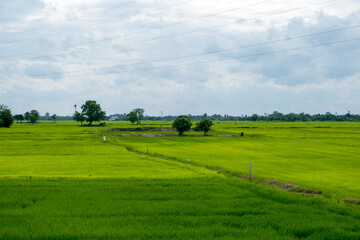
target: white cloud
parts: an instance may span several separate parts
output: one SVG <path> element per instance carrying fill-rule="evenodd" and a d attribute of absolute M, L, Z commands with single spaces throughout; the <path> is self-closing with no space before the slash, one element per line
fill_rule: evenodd
<path fill-rule="evenodd" d="M 341 112 L 345 109 L 360 113 L 358 94 L 359 88 L 359 41 L 259 56 L 254 55 L 360 37 L 360 27 L 351 29 L 275 43 L 183 58 L 179 57 L 266 42 L 352 26 L 360 25 L 360 2 L 353 0 L 336 1 L 321 5 L 312 1 L 278 0 L 271 1 L 201 0 L 187 2 L 156 0 L 146 0 L 120 7 L 123 2 L 116 1 L 84 0 L 58 1 L 54 0 L 24 1 L 17 0 L 0 2 L 0 27 L 3 37 L 0 41 L 0 102 L 11 106 L 14 112 L 23 112 L 35 107 L 42 112 L 53 112 L 57 114 L 72 114 L 74 104 L 80 105 L 87 99 L 97 99 L 108 113 L 125 112 L 136 107 L 144 107 L 148 114 L 186 114 L 218 113 L 227 114 L 246 114 L 270 112 L 276 110 L 286 112 Z M 240 57 L 237 59 L 190 65 L 186 63 L 210 61 L 230 57 Z M 25 77 L 53 73 L 55 77 Z M 175 4 L 179 5 L 161 10 L 153 10 Z M 169 65 L 179 65 L 176 67 L 165 67 Z"/>

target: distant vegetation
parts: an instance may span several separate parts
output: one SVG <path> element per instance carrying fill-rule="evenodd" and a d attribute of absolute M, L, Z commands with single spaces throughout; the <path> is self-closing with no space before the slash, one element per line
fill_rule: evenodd
<path fill-rule="evenodd" d="M 0 120 L 0 126 L 5 127 L 5 126 L 9 127 L 15 119 L 18 122 L 26 121 L 31 123 L 35 123 L 40 120 L 43 121 L 55 121 L 74 120 L 81 123 L 81 124 L 86 121 L 90 125 L 94 122 L 99 122 L 103 120 L 118 121 L 130 121 L 133 125 L 134 123 L 141 124 L 142 120 L 149 121 L 174 121 L 180 116 L 174 116 L 170 115 L 164 116 L 152 116 L 144 115 L 145 111 L 143 108 L 136 108 L 128 113 L 107 115 L 101 108 L 99 103 L 98 105 L 95 100 L 89 100 L 81 106 L 82 111 L 78 112 L 76 109 L 77 105 L 74 105 L 75 109 L 74 115 L 70 116 L 62 116 L 54 114 L 50 116 L 49 111 L 43 116 L 36 110 L 32 110 L 23 114 L 12 115 L 10 110 L 6 105 L 1 105 L 1 112 L 2 116 Z M 351 114 L 350 111 L 346 114 L 342 115 L 335 114 L 328 112 L 324 114 L 316 114 L 312 115 L 305 113 L 292 113 L 286 114 L 276 111 L 272 113 L 270 114 L 265 113 L 261 115 L 256 114 L 250 115 L 233 116 L 229 115 L 214 114 L 209 116 L 206 113 L 201 115 L 181 115 L 188 117 L 190 121 L 200 121 L 207 119 L 210 121 L 250 121 L 255 122 L 259 121 L 268 122 L 310 122 L 314 121 L 333 122 L 360 122 L 360 114 Z M 196 130 L 204 131 L 205 136 L 207 134 L 206 125 L 211 122 L 207 122 L 195 127 Z M 9 113 L 6 109 L 10 111 L 12 121 L 5 121 L 5 119 L 9 118 L 4 116 Z"/>
<path fill-rule="evenodd" d="M 266 121 L 289 122 L 299 122 L 322 121 L 335 121 L 339 122 L 344 121 L 360 121 L 360 114 L 352 114 L 348 113 L 343 115 L 334 114 L 327 112 L 324 114 L 317 114 L 311 115 L 306 113 L 302 113 L 298 114 L 294 113 L 284 114 L 276 111 L 270 114 L 258 115 L 259 114 L 247 115 L 235 116 L 227 115 L 215 114 L 208 116 L 207 114 L 199 115 L 194 115 L 188 114 L 187 116 L 193 121 L 200 121 L 206 118 L 213 121 Z M 153 121 L 173 121 L 179 116 L 170 116 L 172 115 L 164 116 L 149 116 L 145 115 L 142 120 Z M 108 116 L 107 120 L 124 121 L 129 120 L 126 114 L 114 114 Z"/>
<path fill-rule="evenodd" d="M 29 119 L 31 123 L 36 123 L 38 120 L 40 115 L 38 111 L 36 110 L 31 110 L 30 112 Z"/>
<path fill-rule="evenodd" d="M 21 118 L 20 115 L 16 115 L 13 117 L 17 116 L 16 117 L 17 122 L 19 119 L 20 121 L 25 120 L 28 122 L 32 123 L 32 124 L 36 123 L 39 119 L 40 117 L 40 113 L 36 110 L 32 110 L 29 112 L 25 112 L 24 117 L 25 118 Z"/>
<path fill-rule="evenodd" d="M 24 115 L 20 114 L 15 115 L 13 116 L 16 121 L 19 122 L 20 121 L 21 123 L 24 119 Z"/>

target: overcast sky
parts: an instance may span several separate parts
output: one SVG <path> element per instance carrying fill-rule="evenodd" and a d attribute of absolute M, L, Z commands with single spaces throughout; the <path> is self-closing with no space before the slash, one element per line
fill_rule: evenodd
<path fill-rule="evenodd" d="M 129 112 L 132 108 L 143 107 L 147 115 L 167 115 L 215 113 L 234 115 L 270 113 L 276 111 L 287 113 L 291 112 L 324 113 L 328 111 L 335 113 L 360 113 L 360 0 L 266 0 L 137 0 L 1 0 L 0 5 L 0 104 L 8 105 L 14 114 L 36 109 L 43 115 L 47 112 L 59 115 L 73 115 L 75 103 L 80 107 L 86 100 L 96 100 L 108 114 Z"/>

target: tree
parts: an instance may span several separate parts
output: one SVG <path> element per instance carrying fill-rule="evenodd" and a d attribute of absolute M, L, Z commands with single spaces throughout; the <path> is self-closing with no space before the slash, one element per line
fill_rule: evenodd
<path fill-rule="evenodd" d="M 254 114 L 250 117 L 251 121 L 258 121 L 259 117 L 257 114 Z"/>
<path fill-rule="evenodd" d="M 56 122 L 57 118 L 57 116 L 58 115 L 54 114 L 51 116 L 52 120 Z"/>
<path fill-rule="evenodd" d="M 49 112 L 46 112 L 44 118 L 44 120 L 50 120 L 50 116 Z"/>
<path fill-rule="evenodd" d="M 133 111 L 130 112 L 130 113 L 126 115 L 127 119 L 133 124 L 138 120 L 136 113 Z"/>
<path fill-rule="evenodd" d="M 12 124 L 14 122 L 14 118 L 13 117 L 10 109 L 6 106 L 1 104 L 0 107 L 0 127 L 5 127 L 9 128 Z"/>
<path fill-rule="evenodd" d="M 173 128 L 176 128 L 179 133 L 179 136 L 182 136 L 183 134 L 183 132 L 190 130 L 190 129 L 192 125 L 190 118 L 187 116 L 182 115 L 177 118 L 176 119 L 173 123 Z"/>
<path fill-rule="evenodd" d="M 133 124 L 136 122 L 138 123 L 136 124 L 141 124 L 141 121 L 144 116 L 144 114 L 145 110 L 142 108 L 135 108 L 137 109 L 133 109 L 130 113 L 126 115 L 127 119 Z"/>
<path fill-rule="evenodd" d="M 142 108 L 137 108 L 132 111 L 136 114 L 137 118 L 137 124 L 141 124 L 141 121 L 144 116 L 144 114 L 145 110 Z"/>
<path fill-rule="evenodd" d="M 35 115 L 30 115 L 30 123 L 34 124 L 35 122 L 36 124 L 37 119 Z"/>
<path fill-rule="evenodd" d="M 21 123 L 24 119 L 24 116 L 21 114 L 16 114 L 18 115 L 14 115 L 14 119 L 18 122 L 20 121 Z"/>
<path fill-rule="evenodd" d="M 82 111 L 82 115 L 86 116 L 85 117 L 85 119 L 91 126 L 92 122 L 100 122 L 100 121 L 105 119 L 106 115 L 105 111 L 102 111 L 99 103 L 98 105 L 95 100 L 87 100 L 86 103 L 81 106 Z"/>
<path fill-rule="evenodd" d="M 213 124 L 213 122 L 209 119 L 206 118 L 200 121 L 200 122 L 196 124 L 196 128 L 204 132 L 204 137 L 206 134 L 210 129 Z"/>
<path fill-rule="evenodd" d="M 73 118 L 76 122 L 81 122 L 81 126 L 82 124 L 85 120 L 85 116 L 83 114 L 76 111 Z"/>
<path fill-rule="evenodd" d="M 24 117 L 24 118 L 26 121 L 30 121 L 30 112 L 25 112 Z"/>
<path fill-rule="evenodd" d="M 39 112 L 36 110 L 31 110 L 30 113 L 29 119 L 32 124 L 36 123 L 38 121 L 40 113 L 39 115 Z"/>

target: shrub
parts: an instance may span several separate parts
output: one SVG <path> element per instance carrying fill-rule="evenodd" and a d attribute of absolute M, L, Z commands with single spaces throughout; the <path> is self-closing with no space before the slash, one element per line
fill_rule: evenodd
<path fill-rule="evenodd" d="M 12 115 L 11 111 L 8 107 L 4 105 L 0 105 L 0 127 L 6 127 L 8 128 L 13 124 L 14 120 L 13 116 Z"/>

